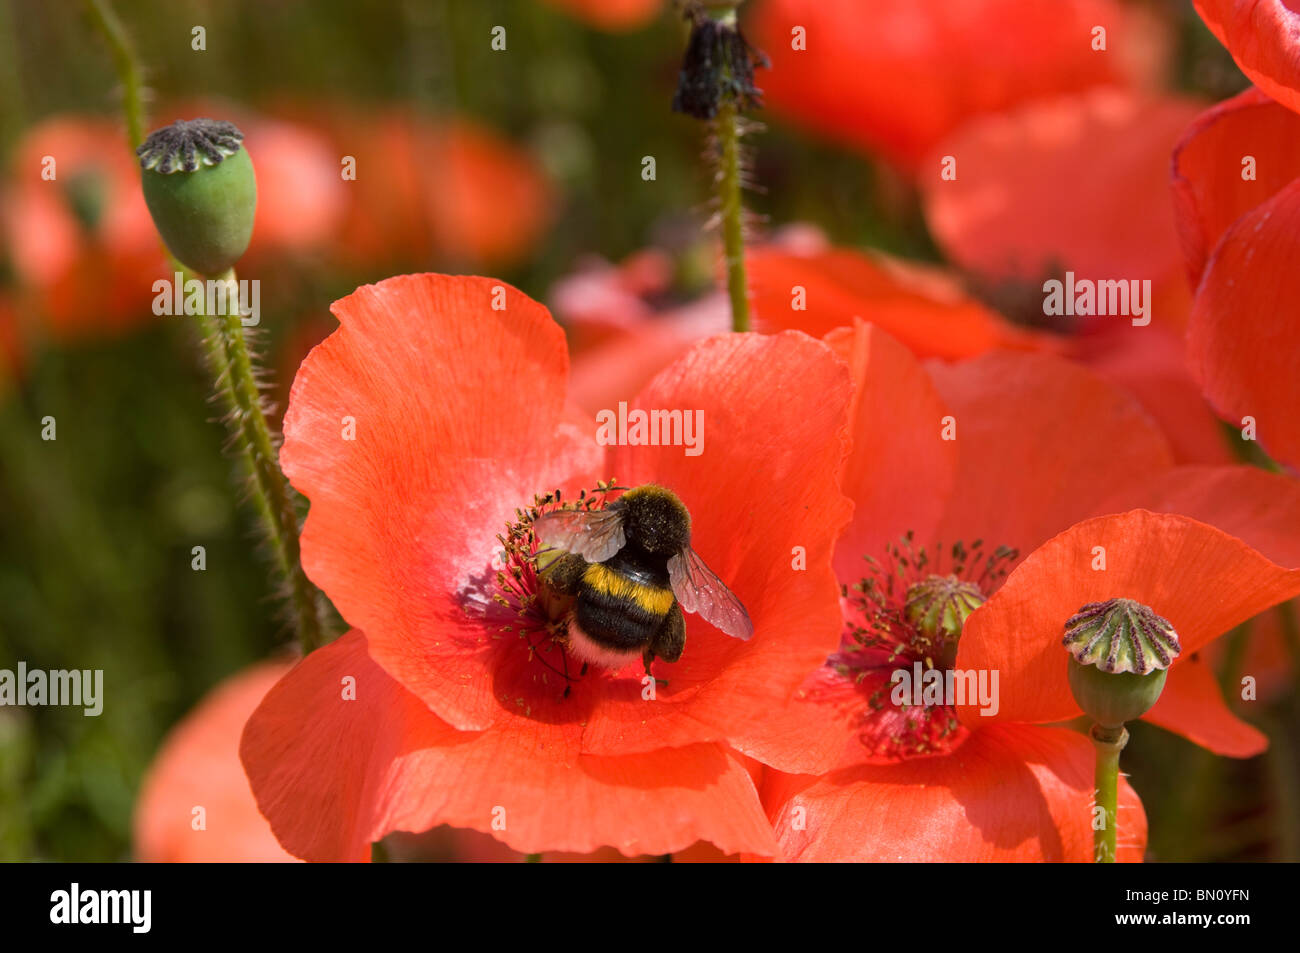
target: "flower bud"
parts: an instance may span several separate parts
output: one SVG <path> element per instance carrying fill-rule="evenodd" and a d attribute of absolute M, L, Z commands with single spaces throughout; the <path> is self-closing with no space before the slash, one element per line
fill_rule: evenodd
<path fill-rule="evenodd" d="M 1097 724 L 1108 727 L 1118 727 L 1145 714 L 1157 701 L 1164 687 L 1168 667 L 1182 650 L 1173 626 L 1146 606 L 1129 599 L 1112 599 L 1105 602 L 1087 604 L 1066 622 L 1063 643 L 1071 654 L 1068 675 L 1070 687 L 1077 703 Z"/>
<path fill-rule="evenodd" d="M 256 181 L 252 164 L 242 144 L 243 135 L 232 123 L 209 119 L 180 120 L 151 134 L 137 152 L 141 163 L 144 198 L 157 228 L 169 250 L 180 262 L 202 275 L 216 276 L 230 269 L 246 250 L 252 234 L 256 204 Z"/>

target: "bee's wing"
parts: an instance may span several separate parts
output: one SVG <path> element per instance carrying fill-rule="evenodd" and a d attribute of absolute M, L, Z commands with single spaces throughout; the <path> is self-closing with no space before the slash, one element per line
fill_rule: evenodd
<path fill-rule="evenodd" d="M 597 510 L 559 510 L 544 514 L 534 522 L 536 536 L 544 549 L 558 549 L 581 556 L 589 562 L 602 562 L 614 556 L 625 544 L 622 507 L 608 507 Z"/>
<path fill-rule="evenodd" d="M 668 565 L 671 587 L 677 600 L 685 611 L 696 613 L 726 634 L 747 641 L 753 635 L 753 625 L 744 606 L 720 578 L 709 569 L 702 560 L 688 545 L 668 561 Z"/>

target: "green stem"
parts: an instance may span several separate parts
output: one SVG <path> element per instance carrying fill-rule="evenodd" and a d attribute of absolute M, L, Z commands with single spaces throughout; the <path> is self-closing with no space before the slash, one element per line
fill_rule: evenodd
<path fill-rule="evenodd" d="M 1094 724 L 1090 734 L 1096 750 L 1095 785 L 1095 806 L 1104 810 L 1103 826 L 1098 828 L 1094 822 L 1094 860 L 1098 863 L 1114 863 L 1116 858 L 1119 761 L 1120 755 L 1128 740 L 1128 732 L 1123 726 L 1112 728 Z"/>
<path fill-rule="evenodd" d="M 106 0 L 86 0 L 87 10 L 108 43 L 115 63 L 116 70 L 123 85 L 123 107 L 127 128 L 128 141 L 133 152 L 144 141 L 143 72 L 129 36 Z"/>
<path fill-rule="evenodd" d="M 732 316 L 732 330 L 738 332 L 749 331 L 750 324 L 743 221 L 744 211 L 741 196 L 741 117 L 734 102 L 729 101 L 720 106 L 716 121 L 717 138 L 720 152 L 717 178 L 725 258 L 727 284 Z"/>
<path fill-rule="evenodd" d="M 227 307 L 224 315 L 210 316 L 204 329 L 220 388 L 223 381 L 227 397 L 233 404 L 232 426 L 240 438 L 238 442 L 252 474 L 253 496 L 279 569 L 288 587 L 298 634 L 305 654 L 321 645 L 321 631 L 315 590 L 301 568 L 297 518 L 293 493 L 279 467 L 277 449 L 263 409 L 255 371 L 238 307 Z M 214 279 L 228 284 L 227 302 L 237 302 L 236 272 L 232 269 Z"/>

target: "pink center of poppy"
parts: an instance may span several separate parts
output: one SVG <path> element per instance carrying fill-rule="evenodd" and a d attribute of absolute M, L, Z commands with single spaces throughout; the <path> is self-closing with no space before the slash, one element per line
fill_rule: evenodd
<path fill-rule="evenodd" d="M 516 510 L 516 519 L 507 525 L 506 532 L 497 538 L 502 547 L 501 566 L 495 573 L 496 591 L 491 598 L 508 613 L 499 631 L 522 640 L 521 651 L 527 652 L 529 662 L 537 666 L 535 681 L 544 686 L 555 684 L 566 699 L 574 685 L 586 672 L 587 666 L 570 658 L 567 645 L 573 599 L 556 593 L 541 581 L 540 574 L 560 553 L 540 547 L 533 524 L 541 515 L 558 510 L 593 510 L 603 508 L 616 481 L 600 482 L 592 491 L 582 490 L 576 499 L 564 500 L 560 489 L 544 495 L 535 495 L 531 505 Z"/>
<path fill-rule="evenodd" d="M 851 680 L 866 699 L 859 726 L 859 741 L 872 757 L 902 758 L 945 753 L 960 745 L 967 734 L 944 687 L 951 681 L 943 676 L 954 668 L 963 622 L 1002 581 L 1018 552 L 1002 546 L 987 555 L 980 540 L 968 547 L 961 542 L 932 552 L 914 546 L 911 531 L 897 543 L 888 545 L 885 562 L 867 555 L 868 575 L 845 592 L 845 630 L 840 651 L 827 660 L 829 669 L 838 677 Z"/>

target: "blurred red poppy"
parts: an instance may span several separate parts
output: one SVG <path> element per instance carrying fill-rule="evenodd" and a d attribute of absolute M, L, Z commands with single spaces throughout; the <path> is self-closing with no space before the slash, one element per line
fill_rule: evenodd
<path fill-rule="evenodd" d="M 746 19 L 753 43 L 770 56 L 773 65 L 758 78 L 770 111 L 833 139 L 884 156 L 912 173 L 937 143 L 971 117 L 1004 111 L 1030 101 L 1110 84 L 1143 90 L 1156 87 L 1168 56 L 1166 34 L 1146 11 L 1111 0 L 1056 0 L 1048 5 L 1032 0 L 761 0 L 749 5 Z"/>
<path fill-rule="evenodd" d="M 152 282 L 165 272 L 163 252 L 142 195 L 137 164 L 131 157 L 121 130 L 113 123 L 95 118 L 62 116 L 49 119 L 29 129 L 14 151 L 4 195 L 2 223 L 18 283 L 39 316 L 39 324 L 58 340 L 113 335 L 154 320 Z"/>
<path fill-rule="evenodd" d="M 426 264 L 431 260 L 475 267 L 516 263 L 531 252 L 553 216 L 556 201 L 553 186 L 534 156 L 483 126 L 458 118 L 437 119 L 389 108 L 369 109 L 339 105 L 320 121 L 337 155 L 335 167 L 350 200 L 335 251 L 343 264 L 362 267 L 395 262 Z"/>
<path fill-rule="evenodd" d="M 645 388 L 635 407 L 699 410 L 707 424 L 707 450 L 693 456 L 676 446 L 597 446 L 594 423 L 565 410 L 566 354 L 562 332 L 540 305 L 492 279 L 415 274 L 364 287 L 333 307 L 342 326 L 304 361 L 289 400 L 282 463 L 291 480 L 312 502 L 302 539 L 304 567 L 350 622 L 364 627 L 311 654 L 271 691 L 246 728 L 241 753 L 259 803 L 286 849 L 308 859 L 360 859 L 389 830 L 424 830 L 442 823 L 485 831 L 519 851 L 589 851 L 611 845 L 628 855 L 669 853 L 705 839 L 727 853 L 775 849 L 747 766 L 732 749 L 793 771 L 815 767 L 799 738 L 758 738 L 753 727 L 823 660 L 838 639 L 839 611 L 830 550 L 849 513 L 832 477 L 843 459 L 849 375 L 824 345 L 802 334 L 728 336 L 702 342 Z M 576 672 L 539 600 L 527 554 L 499 537 L 538 493 L 594 485 L 603 472 L 631 486 L 653 481 L 674 489 L 695 515 L 691 545 L 745 602 L 757 631 L 743 644 L 690 616 L 686 652 L 678 663 L 655 662 L 654 673 L 668 681 L 647 701 L 640 670 Z"/>
<path fill-rule="evenodd" d="M 291 862 L 296 860 L 281 848 L 265 818 L 259 812 L 239 759 L 239 740 L 246 721 L 269 690 L 292 666 L 292 662 L 263 662 L 228 678 L 211 691 L 167 736 L 143 780 L 134 816 L 135 857 L 138 861 L 156 863 L 193 862 Z"/>
<path fill-rule="evenodd" d="M 1166 327 L 1185 316 L 1187 299 L 1172 206 L 1160 198 L 1166 189 L 1169 156 L 1179 136 L 1203 106 L 1195 101 L 1171 98 L 1150 99 L 1115 90 L 1099 90 L 1082 96 L 1056 99 L 972 122 L 939 145 L 932 157 L 934 174 L 921 179 L 927 220 L 938 243 L 955 264 L 989 279 L 1017 279 L 1040 286 L 1045 278 L 1062 279 L 1067 269 L 1083 279 L 1150 279 L 1154 297 L 1149 314 Z M 940 178 L 942 156 L 953 157 L 955 179 Z"/>
<path fill-rule="evenodd" d="M 1011 300 L 1030 303 L 1037 321 L 1046 322 L 1046 278 L 1065 283 L 1068 272 L 1085 282 L 1142 282 L 1144 314 L 1076 317 L 1062 327 L 1061 349 L 1132 392 L 1165 429 L 1181 462 L 1230 463 L 1232 454 L 1187 367 L 1183 338 L 1191 298 L 1183 273 L 1173 208 L 1150 197 L 1160 195 L 1174 144 L 1199 107 L 1191 101 L 1170 98 L 1148 99 L 1112 90 L 1101 90 L 1033 105 L 1008 114 L 975 120 L 939 146 L 937 152 L 955 158 L 956 179 L 948 181 L 934 175 L 923 183 L 927 217 L 939 243 L 953 260 L 995 291 L 1001 284 L 1024 291 Z"/>
<path fill-rule="evenodd" d="M 1300 116 L 1251 89 L 1206 111 L 1186 132 L 1173 155 L 1173 189 L 1188 268 L 1197 289 L 1188 329 L 1188 354 L 1193 374 L 1219 415 L 1263 446 L 1274 458 L 1293 467 L 1300 466 L 1300 427 L 1294 411 L 1300 400 L 1300 353 L 1293 344 L 1300 333 L 1300 311 L 1294 304 L 1300 294 L 1300 275 L 1294 265 L 1300 246 Z"/>

